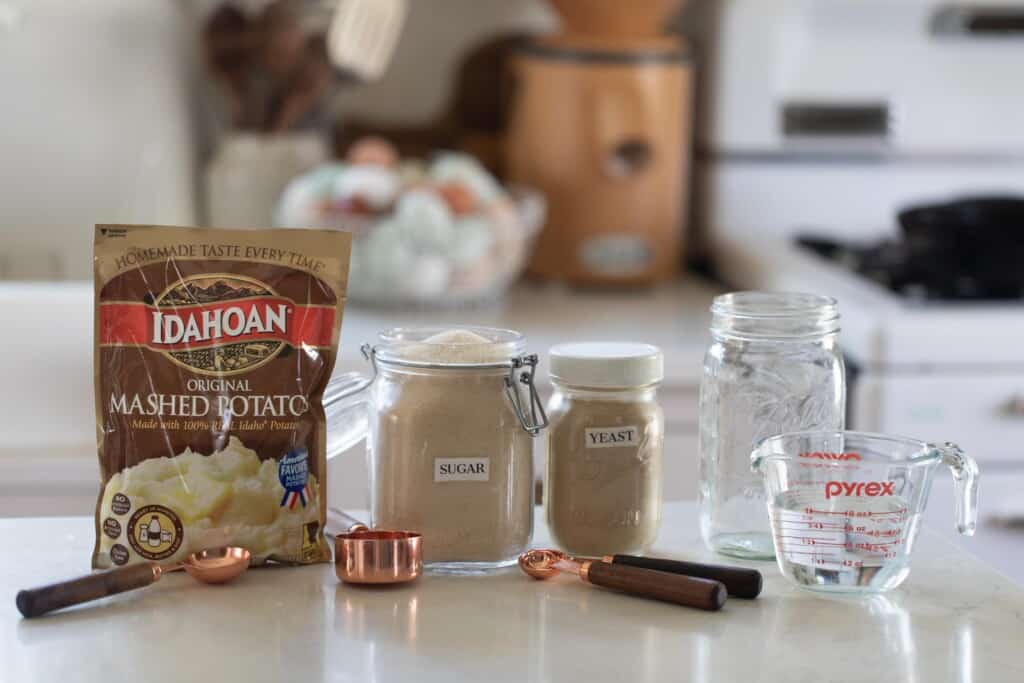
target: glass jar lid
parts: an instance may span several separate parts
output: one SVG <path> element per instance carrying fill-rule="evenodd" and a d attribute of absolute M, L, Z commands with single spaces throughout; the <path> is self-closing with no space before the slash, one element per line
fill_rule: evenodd
<path fill-rule="evenodd" d="M 395 328 L 379 333 L 380 344 L 374 348 L 378 361 L 418 366 L 471 367 L 507 367 L 513 359 L 521 356 L 524 348 L 524 337 L 519 332 L 496 328 L 464 326 L 444 327 Z"/>
<path fill-rule="evenodd" d="M 556 345 L 550 350 L 550 372 L 552 380 L 567 385 L 594 388 L 620 389 L 647 386 L 661 382 L 663 378 L 663 354 L 657 346 L 640 343 L 604 342 L 579 342 Z"/>

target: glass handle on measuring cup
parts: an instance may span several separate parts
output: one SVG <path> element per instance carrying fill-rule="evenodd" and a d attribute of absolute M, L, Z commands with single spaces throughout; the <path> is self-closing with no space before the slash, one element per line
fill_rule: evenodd
<path fill-rule="evenodd" d="M 975 460 L 963 452 L 961 448 L 955 444 L 947 442 L 945 445 L 937 448 L 942 457 L 942 462 L 950 468 L 955 482 L 956 512 L 956 524 L 958 532 L 963 535 L 973 535 L 976 529 L 977 515 L 977 505 L 979 470 Z"/>

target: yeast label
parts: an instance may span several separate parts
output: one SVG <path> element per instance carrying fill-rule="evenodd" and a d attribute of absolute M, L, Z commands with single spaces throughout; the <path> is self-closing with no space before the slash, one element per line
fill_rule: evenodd
<path fill-rule="evenodd" d="M 640 427 L 635 426 L 622 426 L 585 429 L 585 440 L 587 448 L 612 448 L 636 446 L 640 445 Z"/>
<path fill-rule="evenodd" d="M 469 481 L 485 482 L 489 480 L 490 459 L 485 457 L 466 457 L 462 458 L 434 458 L 434 482 Z"/>

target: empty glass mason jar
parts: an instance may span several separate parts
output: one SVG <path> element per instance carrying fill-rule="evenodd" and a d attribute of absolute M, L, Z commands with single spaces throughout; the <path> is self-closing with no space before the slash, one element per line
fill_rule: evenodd
<path fill-rule="evenodd" d="M 716 297 L 712 306 L 711 344 L 706 352 L 700 396 L 700 484 L 699 491 L 701 532 L 706 545 L 715 552 L 744 558 L 771 559 L 774 553 L 762 478 L 750 470 L 750 453 L 760 439 L 786 432 L 819 430 L 838 431 L 844 428 L 845 400 L 844 363 L 838 346 L 839 316 L 835 299 L 802 293 L 739 292 Z"/>

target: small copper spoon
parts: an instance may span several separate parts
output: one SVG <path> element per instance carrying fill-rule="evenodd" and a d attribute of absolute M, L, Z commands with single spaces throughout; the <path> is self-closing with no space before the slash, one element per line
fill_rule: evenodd
<path fill-rule="evenodd" d="M 248 569 L 252 554 L 244 548 L 227 546 L 193 553 L 183 561 L 167 565 L 152 563 L 142 563 L 84 576 L 74 579 L 18 592 L 15 604 L 25 618 L 37 617 L 52 611 L 87 602 L 104 597 L 148 586 L 156 582 L 165 574 L 183 569 L 193 578 L 203 583 L 212 584 L 225 583 L 237 577 Z"/>
<path fill-rule="evenodd" d="M 577 575 L 582 581 L 631 594 L 690 607 L 712 611 L 720 609 L 725 602 L 727 595 L 726 588 L 721 582 L 618 564 L 589 560 L 578 560 L 559 551 L 542 549 L 527 551 L 518 558 L 520 568 L 528 575 L 539 580 L 546 580 L 565 572 Z"/>

